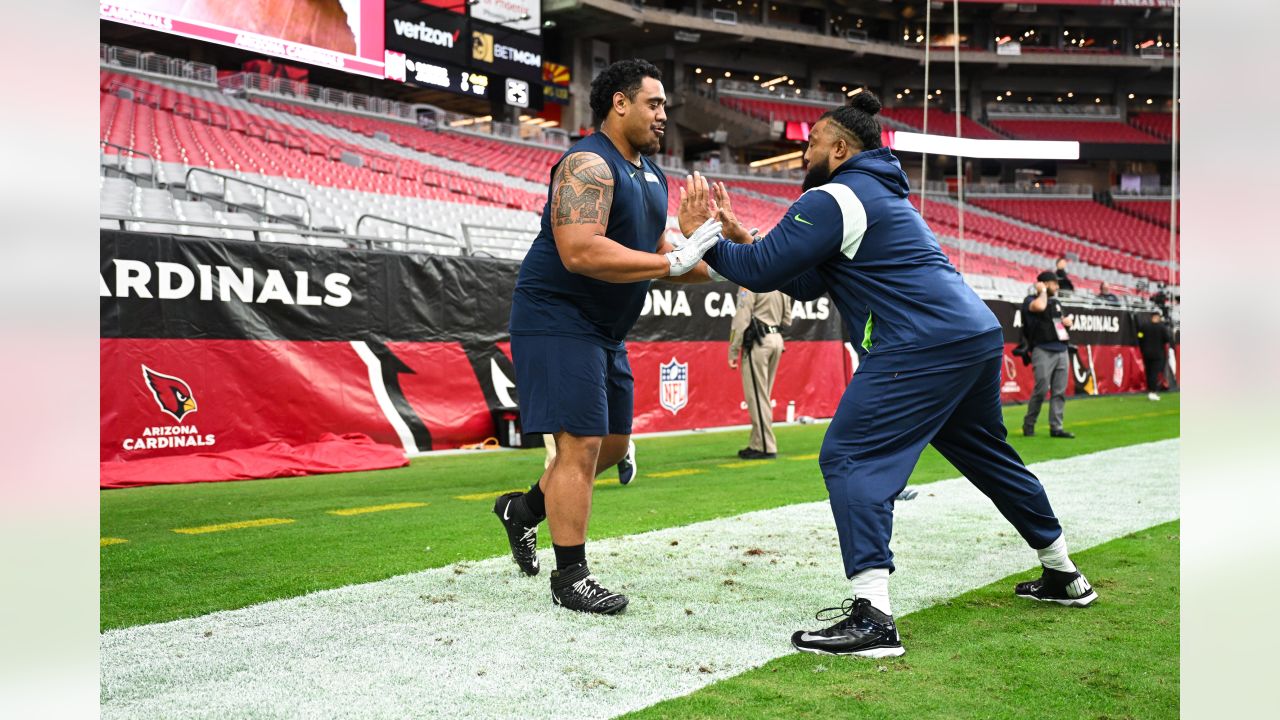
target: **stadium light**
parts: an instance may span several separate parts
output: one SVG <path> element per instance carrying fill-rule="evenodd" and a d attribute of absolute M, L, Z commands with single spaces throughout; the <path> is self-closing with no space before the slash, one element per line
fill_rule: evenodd
<path fill-rule="evenodd" d="M 775 85 L 788 80 L 790 78 L 786 75 L 784 75 L 762 83 L 761 84 L 762 87 L 770 88 Z"/>
<path fill-rule="evenodd" d="M 783 154 L 761 160 L 753 161 L 749 163 L 749 167 L 754 168 L 762 167 L 803 157 L 803 151 L 794 151 L 792 152 Z"/>
<path fill-rule="evenodd" d="M 865 90 L 861 86 L 847 92 L 847 97 L 852 97 L 859 94 Z"/>
<path fill-rule="evenodd" d="M 1075 141 L 1046 141 L 984 140 L 898 131 L 892 134 L 890 146 L 894 151 L 918 152 L 930 155 L 940 155 L 982 159 L 1018 159 L 1079 160 L 1079 143 Z"/>

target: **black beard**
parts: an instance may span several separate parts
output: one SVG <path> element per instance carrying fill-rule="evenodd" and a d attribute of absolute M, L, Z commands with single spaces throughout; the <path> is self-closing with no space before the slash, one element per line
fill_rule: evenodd
<path fill-rule="evenodd" d="M 802 190 L 807 191 L 811 189 L 822 185 L 826 183 L 830 176 L 830 172 L 827 166 L 826 160 L 820 163 L 812 163 L 807 171 L 802 184 Z"/>
<path fill-rule="evenodd" d="M 648 157 L 652 157 L 660 151 L 661 147 L 661 142 L 659 140 L 650 144 L 637 148 L 638 152 L 642 155 Z"/>

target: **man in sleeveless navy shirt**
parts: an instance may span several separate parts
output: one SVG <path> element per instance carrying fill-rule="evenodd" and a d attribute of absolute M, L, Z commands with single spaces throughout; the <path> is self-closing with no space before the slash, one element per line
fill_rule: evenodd
<path fill-rule="evenodd" d="M 705 179 L 694 174 L 682 189 L 678 223 L 687 238 L 677 249 L 665 240 L 668 200 L 666 176 L 649 157 L 658 152 L 666 124 L 665 97 L 660 71 L 647 61 L 624 60 L 607 67 L 591 84 L 590 106 L 600 130 L 574 144 L 552 168 L 550 188 L 539 233 L 522 264 L 513 299 L 510 330 L 523 432 L 554 434 L 557 454 L 540 479 L 525 493 L 509 493 L 497 499 L 494 510 L 506 529 L 513 558 L 525 574 L 537 575 L 536 534 L 541 519 L 548 519 L 557 565 L 551 576 L 552 603 L 585 613 L 614 614 L 626 609 L 627 597 L 604 588 L 591 574 L 586 561 L 585 541 L 595 475 L 623 459 L 630 441 L 633 406 L 633 381 L 624 341 L 641 311 L 651 281 L 704 282 L 710 278 L 701 256 L 719 237 L 720 227 Z"/>

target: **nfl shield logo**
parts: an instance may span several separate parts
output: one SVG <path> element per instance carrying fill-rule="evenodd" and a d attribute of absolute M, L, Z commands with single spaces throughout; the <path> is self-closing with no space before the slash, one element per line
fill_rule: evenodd
<path fill-rule="evenodd" d="M 673 415 L 688 404 L 688 363 L 681 364 L 673 357 L 669 362 L 660 366 L 660 403 L 662 407 L 670 411 Z"/>

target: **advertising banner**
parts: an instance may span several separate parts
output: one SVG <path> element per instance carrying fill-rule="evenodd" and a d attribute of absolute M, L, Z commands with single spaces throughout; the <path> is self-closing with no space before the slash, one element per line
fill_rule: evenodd
<path fill-rule="evenodd" d="M 100 2 L 99 18 L 111 21 L 239 48 L 248 51 L 379 78 L 384 74 L 384 0 L 336 0 L 332 2 L 299 3 L 292 0 L 261 0 L 251 6 L 233 2 L 189 2 L 185 0 L 104 0 Z"/>
<path fill-rule="evenodd" d="M 507 329 L 518 264 L 514 261 L 189 238 L 103 230 L 100 245 L 101 458 L 104 486 L 258 477 L 394 466 L 408 454 L 456 447 L 498 435 L 495 417 L 518 404 Z M 738 289 L 728 283 L 689 285 L 653 283 L 627 345 L 635 383 L 635 433 L 748 424 L 739 372 L 728 366 L 728 337 Z M 825 298 L 795 304 L 772 400 L 774 420 L 781 421 L 792 401 L 799 416 L 830 417 L 854 368 L 835 307 Z M 1145 376 L 1130 317 L 1121 312 L 1072 310 L 1077 320 L 1074 394 L 1140 391 Z M 1022 329 L 1016 305 L 990 302 L 1006 331 L 1004 400 L 1027 400 L 1033 383 L 1032 371 L 1011 354 Z"/>
<path fill-rule="evenodd" d="M 509 27 L 474 20 L 474 10 L 471 25 L 471 67 L 484 72 L 521 79 L 531 83 L 540 83 L 542 79 L 542 57 L 543 43 L 541 37 L 515 31 Z"/>
<path fill-rule="evenodd" d="M 387 4 L 385 22 L 385 45 L 387 50 L 397 51 L 413 57 L 441 60 L 457 65 L 465 65 L 470 53 L 470 40 L 465 16 L 448 10 L 418 3 L 403 3 L 395 2 Z"/>

